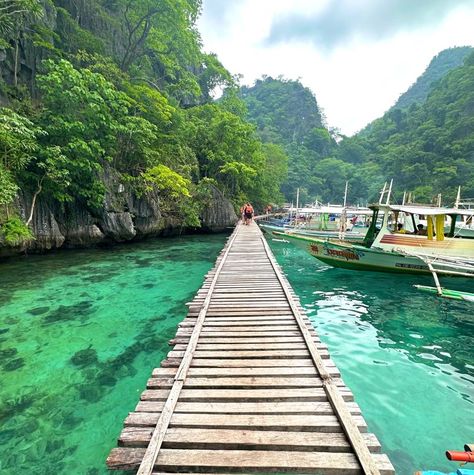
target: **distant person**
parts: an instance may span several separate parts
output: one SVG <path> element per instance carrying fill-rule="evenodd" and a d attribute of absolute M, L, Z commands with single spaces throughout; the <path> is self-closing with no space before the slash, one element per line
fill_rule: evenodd
<path fill-rule="evenodd" d="M 243 212 L 244 214 L 244 223 L 245 225 L 249 225 L 253 218 L 254 212 L 254 210 L 252 206 L 248 201 L 244 206 Z"/>
<path fill-rule="evenodd" d="M 420 235 L 427 235 L 427 231 L 424 227 L 421 223 L 417 225 L 417 229 L 415 233 L 415 234 Z"/>
<path fill-rule="evenodd" d="M 397 227 L 396 233 L 405 234 L 406 234 L 406 230 L 404 229 L 403 228 L 403 224 L 398 222 Z"/>

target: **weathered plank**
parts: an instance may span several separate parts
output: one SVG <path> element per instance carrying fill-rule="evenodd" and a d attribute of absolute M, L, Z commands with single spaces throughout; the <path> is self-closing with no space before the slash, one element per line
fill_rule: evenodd
<path fill-rule="evenodd" d="M 332 406 L 327 402 L 305 401 L 301 401 L 297 404 L 290 402 L 274 401 L 270 402 L 178 402 L 174 412 L 187 413 L 218 414 L 297 414 L 295 413 L 312 415 L 333 414 Z M 136 407 L 135 412 L 161 412 L 164 405 L 164 401 L 140 401 Z M 354 402 L 348 402 L 347 405 L 352 414 L 361 414 L 359 406 Z"/>
<path fill-rule="evenodd" d="M 269 431 L 230 429 L 177 428 L 173 427 L 168 430 L 163 443 L 163 447 L 203 449 L 209 448 L 239 450 L 281 450 L 335 452 L 351 452 L 351 447 L 345 436 L 341 433 L 302 432 L 280 431 Z M 122 446 L 135 447 L 146 446 L 151 437 L 152 429 L 144 427 L 125 427 L 122 432 L 119 439 Z M 372 453 L 380 452 L 380 445 L 374 434 L 362 434 L 364 440 Z"/>
<path fill-rule="evenodd" d="M 170 472 L 185 471 L 205 473 L 206 469 L 222 473 L 226 470 L 230 470 L 234 473 L 242 473 L 242 471 L 315 473 L 321 473 L 327 475 L 359 475 L 363 473 L 355 456 L 350 453 L 278 451 L 234 450 L 206 450 L 162 449 L 156 462 L 154 473 L 164 470 Z M 143 456 L 145 450 L 137 448 L 118 448 L 113 450 L 109 456 L 107 463 L 110 468 L 119 469 L 131 469 L 136 468 Z M 386 455 L 380 454 L 372 454 L 382 475 L 393 475 L 393 469 Z"/>
<path fill-rule="evenodd" d="M 343 432 L 336 415 L 329 415 L 306 415 L 294 414 L 288 415 L 258 414 L 254 415 L 242 414 L 210 414 L 180 413 L 175 413 L 171 416 L 170 427 L 231 428 L 247 430 L 274 430 L 328 432 Z M 132 412 L 125 418 L 125 426 L 155 426 L 159 420 L 160 414 L 148 412 Z M 367 426 L 363 418 L 359 415 L 353 415 L 353 419 L 359 430 L 363 432 L 367 432 Z"/>
<path fill-rule="evenodd" d="M 234 401 L 249 401 L 256 400 L 263 401 L 267 400 L 280 401 L 327 401 L 327 395 L 323 388 L 288 388 L 286 389 L 182 389 L 180 396 L 180 401 L 217 401 L 221 400 Z M 141 400 L 162 400 L 167 398 L 169 394 L 169 389 L 146 390 L 141 393 Z M 349 390 L 345 388 L 340 390 L 346 401 L 353 401 L 353 395 Z"/>

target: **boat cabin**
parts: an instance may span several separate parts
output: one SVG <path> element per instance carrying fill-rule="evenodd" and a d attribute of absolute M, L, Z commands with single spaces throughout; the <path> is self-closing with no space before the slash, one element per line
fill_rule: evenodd
<path fill-rule="evenodd" d="M 369 207 L 373 212 L 371 223 L 364 242 L 364 246 L 392 251 L 423 254 L 446 255 L 474 258 L 474 235 L 463 234 L 464 227 L 458 224 L 472 222 L 474 215 L 474 210 L 468 209 L 449 208 L 411 205 L 387 205 L 377 204 Z"/>

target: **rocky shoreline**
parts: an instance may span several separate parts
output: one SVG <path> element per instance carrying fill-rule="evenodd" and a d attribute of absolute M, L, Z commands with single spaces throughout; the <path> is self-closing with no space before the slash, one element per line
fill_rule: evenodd
<path fill-rule="evenodd" d="M 102 210 L 93 212 L 76 203 L 67 203 L 63 205 L 40 196 L 37 201 L 32 221 L 30 225 L 34 238 L 18 246 L 8 246 L 0 239 L 0 257 L 9 257 L 27 252 L 38 253 L 59 249 L 83 248 L 141 240 L 153 237 L 176 235 L 187 233 L 209 233 L 222 232 L 236 224 L 238 218 L 230 201 L 216 188 L 212 188 L 212 194 L 206 207 L 201 211 L 201 228 L 191 229 L 185 227 L 179 217 L 161 212 L 159 195 L 152 193 L 139 197 L 116 184 L 109 184 Z M 25 220 L 31 207 L 32 196 L 27 193 L 19 193 L 15 203 L 15 212 Z"/>

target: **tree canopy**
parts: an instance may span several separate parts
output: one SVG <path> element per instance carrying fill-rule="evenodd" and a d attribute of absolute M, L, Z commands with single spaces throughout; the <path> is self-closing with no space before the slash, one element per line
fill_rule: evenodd
<path fill-rule="evenodd" d="M 282 199 L 279 186 L 286 177 L 287 157 L 280 147 L 262 143 L 254 127 L 244 116 L 245 105 L 235 92 L 236 84 L 231 74 L 224 68 L 215 54 L 203 52 L 196 22 L 201 10 L 201 0 L 86 0 L 79 2 L 67 0 L 11 0 L 0 11 L 0 49 L 6 58 L 0 71 L 0 97 L 5 105 L 0 111 L 0 147 L 3 153 L 0 162 L 0 227 L 13 218 L 8 214 L 19 190 L 32 196 L 31 213 L 27 213 L 27 225 L 31 220 L 37 195 L 60 203 L 75 201 L 92 213 L 99 213 L 104 204 L 107 187 L 107 175 L 112 174 L 138 195 L 153 190 L 160 196 L 162 212 L 179 216 L 184 224 L 198 226 L 199 202 L 205 198 L 207 186 L 214 184 L 239 207 L 242 200 L 252 200 L 257 207 Z M 219 88 L 227 88 L 229 100 L 215 102 L 214 93 Z"/>

